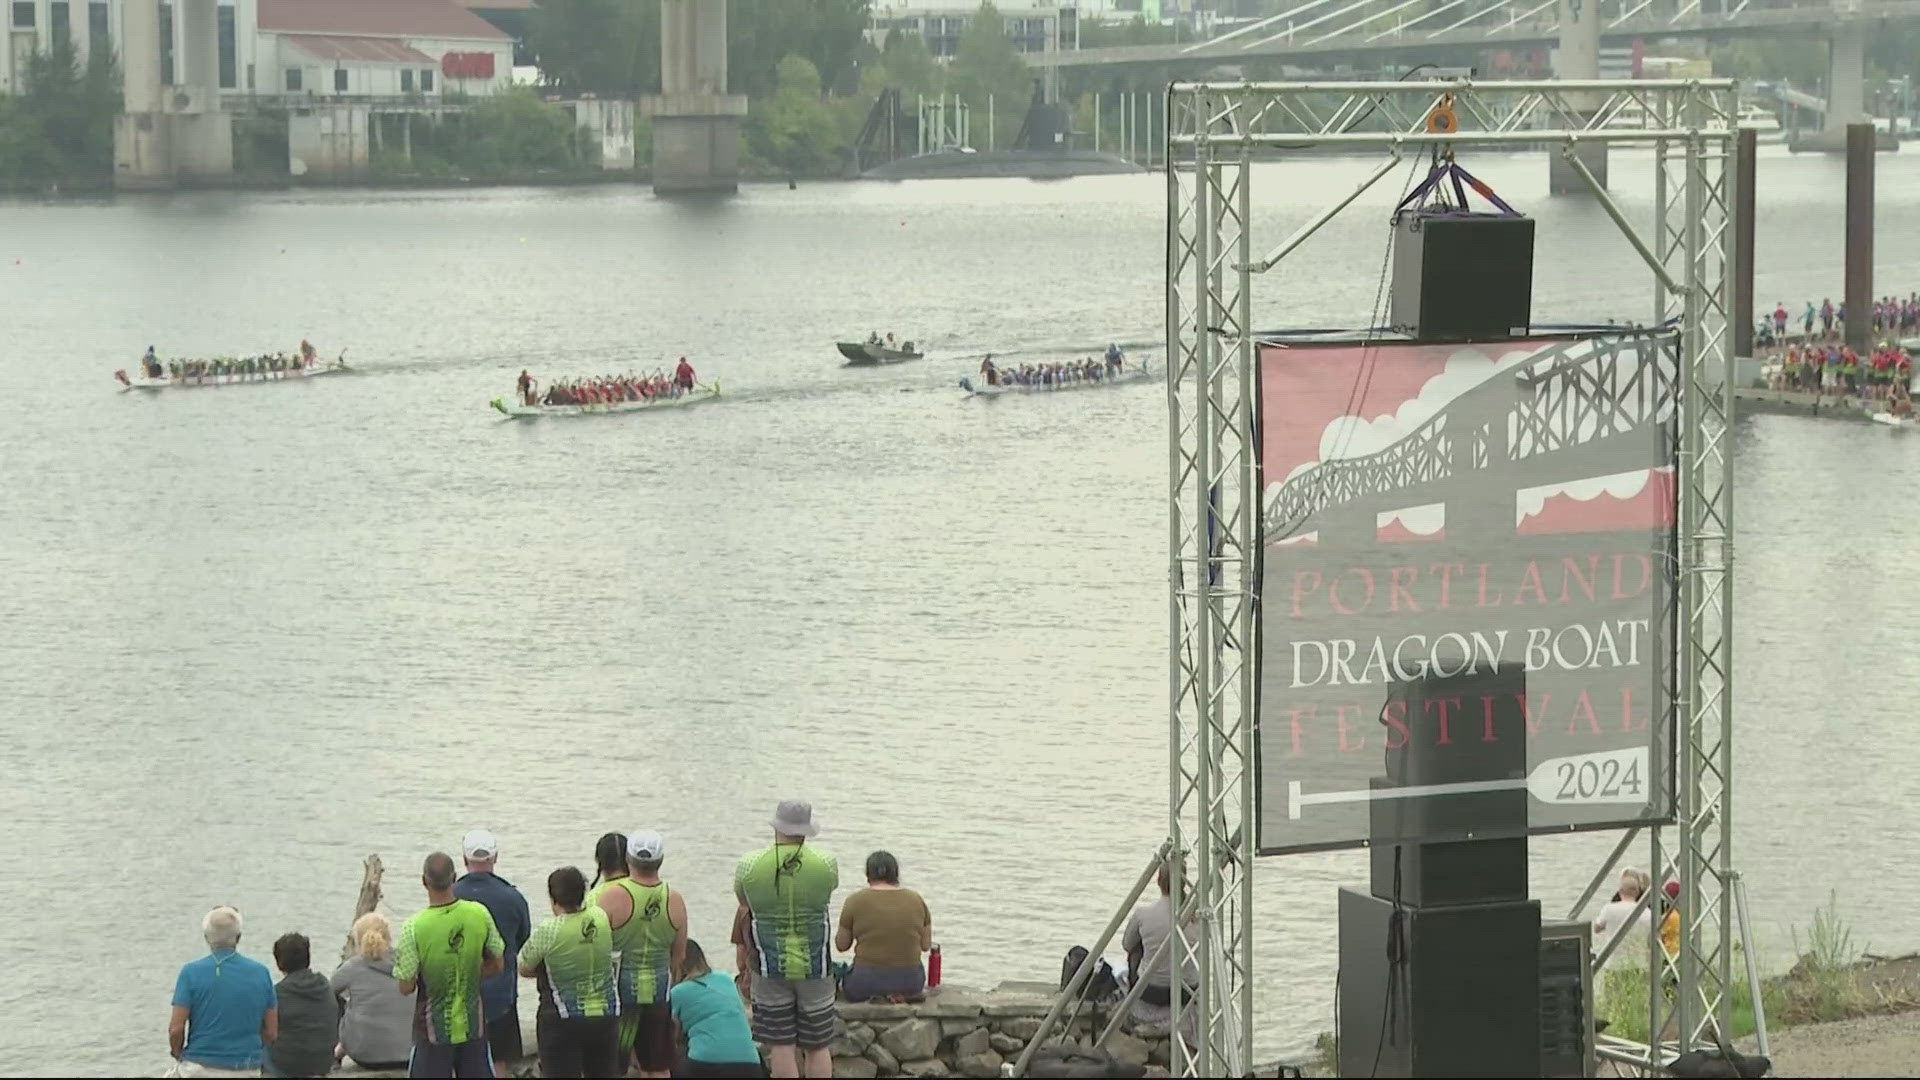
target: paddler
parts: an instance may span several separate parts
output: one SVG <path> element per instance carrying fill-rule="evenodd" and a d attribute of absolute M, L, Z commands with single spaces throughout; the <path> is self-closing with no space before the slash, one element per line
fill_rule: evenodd
<path fill-rule="evenodd" d="M 696 380 L 695 370 L 683 355 L 679 360 L 675 372 L 675 385 L 683 392 L 692 391 Z"/>

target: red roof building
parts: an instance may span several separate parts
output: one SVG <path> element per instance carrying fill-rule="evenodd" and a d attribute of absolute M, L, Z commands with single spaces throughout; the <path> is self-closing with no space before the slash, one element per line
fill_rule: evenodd
<path fill-rule="evenodd" d="M 451 91 L 479 95 L 497 92 L 509 86 L 514 40 L 455 0 L 257 0 L 256 92 L 320 98 L 354 97 L 435 97 Z"/>

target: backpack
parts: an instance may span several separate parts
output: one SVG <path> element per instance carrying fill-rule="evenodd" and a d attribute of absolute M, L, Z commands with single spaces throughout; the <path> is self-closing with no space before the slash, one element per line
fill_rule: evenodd
<path fill-rule="evenodd" d="M 1097 963 L 1080 994 L 1082 999 L 1089 1002 L 1102 1003 L 1120 995 L 1121 989 L 1117 978 L 1109 962 L 1102 958 Z M 1067 951 L 1062 964 L 1059 988 L 1064 991 L 1088 955 L 1088 949 L 1076 945 Z"/>

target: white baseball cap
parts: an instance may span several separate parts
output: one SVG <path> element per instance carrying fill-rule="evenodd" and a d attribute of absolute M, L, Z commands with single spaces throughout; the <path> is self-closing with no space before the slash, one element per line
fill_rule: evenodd
<path fill-rule="evenodd" d="M 499 848 L 495 837 L 491 832 L 483 829 L 475 829 L 468 832 L 463 840 L 462 849 L 466 858 L 481 861 L 490 861 L 498 857 Z"/>
<path fill-rule="evenodd" d="M 659 833 L 651 831 L 639 831 L 629 835 L 627 850 L 628 857 L 637 860 L 661 860 L 664 856 L 664 840 Z"/>

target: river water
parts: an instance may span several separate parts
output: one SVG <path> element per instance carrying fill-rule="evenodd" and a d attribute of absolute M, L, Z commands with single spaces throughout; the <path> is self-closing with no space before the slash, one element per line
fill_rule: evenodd
<path fill-rule="evenodd" d="M 328 956 L 345 930 L 364 854 L 384 855 L 393 907 L 413 911 L 417 860 L 483 824 L 502 837 L 504 873 L 539 903 L 547 870 L 590 858 L 605 829 L 660 828 L 699 939 L 723 938 L 733 857 L 760 843 L 778 798 L 811 797 L 850 886 L 867 851 L 887 847 L 930 901 L 952 982 L 1054 977 L 1062 951 L 1094 937 L 1165 830 L 1165 401 L 1160 384 L 1031 399 L 963 400 L 954 383 L 988 349 L 1022 359 L 1091 355 L 1113 339 L 1160 360 L 1164 180 L 1145 177 L 754 187 L 721 204 L 663 203 L 636 189 L 182 195 L 90 205 L 0 204 L 0 395 L 15 406 L 0 429 L 0 689 L 0 821 L 6 822 L 0 1072 L 116 1074 L 164 1065 L 166 1003 L 177 965 L 199 953 L 198 917 L 215 902 L 238 905 L 256 957 L 285 929 L 305 930 Z M 1902 903 L 1920 880 L 1903 851 L 1919 769 L 1903 748 L 1919 666 L 1907 653 L 1917 619 L 1903 572 L 1920 516 L 1898 493 L 1920 470 L 1920 442 L 1872 425 L 1758 415 L 1740 421 L 1738 851 L 1768 962 L 1791 962 L 1791 933 L 1834 888 L 1861 938 L 1879 948 L 1916 946 Z M 1259 1044 L 1290 1051 L 1331 1026 L 1336 886 L 1364 880 L 1362 859 L 1343 853 L 1268 860 L 1257 868 Z M 1541 222 L 1535 308 L 1541 321 L 1645 317 L 1650 289 L 1634 254 L 1590 201 L 1547 198 L 1543 157 L 1479 158 L 1474 169 Z M 1767 150 L 1761 179 L 1760 304 L 1839 293 L 1842 166 Z M 1269 327 L 1359 325 L 1373 306 L 1389 190 L 1341 217 L 1263 285 L 1256 322 Z M 669 365 L 683 353 L 726 390 L 722 405 L 656 415 L 508 424 L 485 407 L 524 367 L 546 376 Z M 167 355 L 291 350 L 304 334 L 365 372 L 309 384 L 142 396 L 117 394 L 109 376 L 151 342 Z M 1269 245 L 1343 191 L 1371 162 L 1320 159 L 1261 167 L 1258 222 Z M 1919 288 L 1920 160 L 1883 155 L 1879 180 L 1882 290 Z M 1559 914 L 1613 839 L 1606 834 L 1535 842 L 1534 892 Z M 831 342 L 875 329 L 919 339 L 928 360 L 881 370 L 841 370 Z M 1648 216 L 1650 158 L 1615 153 L 1615 188 L 1636 218 Z"/>

